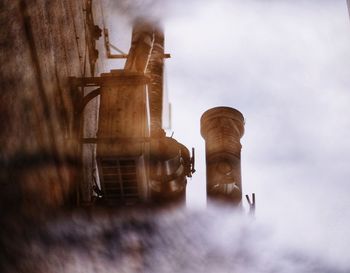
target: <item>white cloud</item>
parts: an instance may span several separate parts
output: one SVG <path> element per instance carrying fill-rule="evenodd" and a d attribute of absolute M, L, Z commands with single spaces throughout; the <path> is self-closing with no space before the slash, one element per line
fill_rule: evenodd
<path fill-rule="evenodd" d="M 173 57 L 168 62 L 168 70 L 170 97 L 174 105 L 173 114 L 175 135 L 187 145 L 195 145 L 200 166 L 189 187 L 188 202 L 195 206 L 204 201 L 203 195 L 197 198 L 198 186 L 205 179 L 204 160 L 204 147 L 199 132 L 199 118 L 206 109 L 220 105 L 227 105 L 238 109 L 246 116 L 246 133 L 243 139 L 242 163 L 243 187 L 248 192 L 257 191 L 258 219 L 268 222 L 276 228 L 276 232 L 293 239 L 297 239 L 293 230 L 297 230 L 303 240 L 300 244 L 307 248 L 306 242 L 310 242 L 310 247 L 333 256 L 344 262 L 341 252 L 348 251 L 350 232 L 343 227 L 348 225 L 350 199 L 346 196 L 350 189 L 348 182 L 350 157 L 350 95 L 348 89 L 350 85 L 350 25 L 345 1 L 216 1 L 197 4 L 192 16 L 171 17 L 166 19 L 167 47 Z"/>

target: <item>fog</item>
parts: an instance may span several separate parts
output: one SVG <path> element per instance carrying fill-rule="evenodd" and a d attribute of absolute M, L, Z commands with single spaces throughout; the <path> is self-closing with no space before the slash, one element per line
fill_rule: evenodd
<path fill-rule="evenodd" d="M 258 264 L 265 255 L 276 258 L 270 269 L 265 271 L 250 268 L 247 272 L 321 272 L 321 269 L 298 268 L 295 261 L 282 265 L 285 251 L 295 251 L 303 260 L 313 256 L 320 262 L 336 264 L 340 268 L 350 268 L 349 257 L 350 231 L 349 193 L 350 133 L 350 96 L 348 90 L 350 83 L 350 24 L 345 0 L 301 1 L 260 1 L 256 0 L 244 1 L 118 1 L 113 7 L 124 15 L 119 18 L 127 23 L 137 16 L 147 14 L 162 21 L 165 29 L 166 49 L 173 57 L 166 61 L 167 75 L 167 88 L 172 108 L 172 120 L 174 137 L 188 147 L 196 147 L 197 172 L 188 185 L 187 204 L 190 211 L 202 210 L 206 207 L 205 192 L 205 158 L 204 143 L 199 132 L 199 120 L 202 113 L 209 108 L 222 105 L 233 107 L 242 112 L 246 120 L 246 131 L 242 141 L 242 169 L 244 194 L 257 193 L 257 208 L 255 224 L 265 228 L 271 236 L 259 234 L 255 240 L 249 241 L 249 249 L 254 248 L 254 244 L 272 246 L 275 250 L 257 253 Z M 254 236 L 255 232 L 247 232 L 248 236 Z M 245 263 L 246 269 L 252 265 Z"/>
<path fill-rule="evenodd" d="M 130 273 L 135 272 L 160 272 L 164 273 L 177 272 L 216 272 L 220 273 L 231 272 L 248 273 L 252 272 L 271 273 L 275 272 L 288 273 L 298 272 L 309 273 L 346 273 L 349 268 L 317 253 L 289 245 L 278 239 L 270 229 L 254 220 L 234 211 L 230 208 L 211 206 L 207 209 L 198 211 L 177 209 L 175 210 L 133 212 L 129 211 L 121 215 L 106 213 L 74 213 L 70 216 L 57 217 L 34 229 L 22 228 L 21 236 L 12 238 L 8 243 L 8 251 L 16 250 L 16 262 L 10 259 L 1 264 L 2 272 L 75 272 L 79 273 L 102 272 Z"/>
<path fill-rule="evenodd" d="M 200 1 L 116 1 L 110 0 L 109 6 L 105 6 L 106 26 L 110 29 L 112 43 L 127 53 L 130 43 L 130 24 L 136 16 L 149 16 L 165 25 L 166 51 L 173 56 L 166 61 L 167 96 L 172 104 L 172 129 L 167 132 L 189 148 L 196 147 L 197 171 L 188 183 L 187 208 L 131 211 L 101 210 L 97 208 L 67 212 L 56 212 L 42 220 L 40 210 L 31 212 L 37 214 L 33 219 L 23 215 L 13 206 L 0 217 L 0 271 L 5 273 L 22 272 L 100 272 L 161 272 L 184 272 L 295 273 L 341 273 L 350 272 L 349 248 L 350 242 L 349 182 L 350 144 L 349 120 L 350 98 L 348 90 L 350 83 L 350 31 L 349 18 L 345 0 L 275 1 L 270 0 Z M 257 193 L 257 208 L 255 217 L 247 216 L 247 204 L 243 202 L 242 208 L 237 210 L 212 204 L 206 205 L 205 190 L 205 159 L 204 142 L 199 133 L 199 120 L 204 110 L 221 105 L 233 107 L 242 112 L 246 119 L 245 134 L 242 139 L 242 163 L 243 189 L 245 194 Z M 111 61 L 107 66 L 116 69 L 121 62 Z M 103 46 L 102 38 L 97 42 Z"/>
<path fill-rule="evenodd" d="M 199 117 L 207 109 L 221 104 L 239 109 L 246 117 L 246 132 L 243 138 L 242 161 L 243 186 L 246 193 L 257 192 L 257 220 L 271 227 L 279 238 L 299 247 L 321 253 L 347 264 L 349 239 L 349 210 L 348 185 L 350 151 L 349 130 L 350 126 L 349 113 L 350 96 L 347 89 L 350 83 L 349 70 L 350 27 L 345 1 L 311 1 L 307 2 L 283 1 L 221 1 L 198 6 L 194 16 L 173 17 L 166 21 L 167 46 L 173 57 L 168 63 L 168 77 L 170 96 L 173 106 L 173 120 L 175 135 L 187 145 L 197 147 L 198 173 L 189 184 L 188 201 L 189 206 L 202 206 L 205 197 L 204 144 L 199 134 Z"/>

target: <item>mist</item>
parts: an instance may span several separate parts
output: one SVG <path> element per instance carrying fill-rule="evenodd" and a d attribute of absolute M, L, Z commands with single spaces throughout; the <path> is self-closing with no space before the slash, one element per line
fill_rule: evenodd
<path fill-rule="evenodd" d="M 172 106 L 172 130 L 175 138 L 188 147 L 196 147 L 196 172 L 187 189 L 187 210 L 118 215 L 79 212 L 48 220 L 42 228 L 33 230 L 25 221 L 22 229 L 12 228 L 9 222 L 0 241 L 4 253 L 2 266 L 5 272 L 75 272 L 284 272 L 349 272 L 350 218 L 349 204 L 350 146 L 349 94 L 350 34 L 349 19 L 345 0 L 301 1 L 237 1 L 150 1 L 111 1 L 105 7 L 106 24 L 110 29 L 112 43 L 127 52 L 130 41 L 130 25 L 134 19 L 145 14 L 163 25 L 165 30 L 166 50 L 173 57 L 167 61 L 167 93 Z M 220 105 L 235 107 L 244 114 L 246 122 L 242 154 L 243 191 L 248 194 L 255 192 L 257 196 L 257 208 L 255 218 L 247 218 L 245 202 L 240 212 L 214 205 L 206 208 L 205 183 L 205 157 L 204 142 L 199 133 L 199 119 L 205 110 Z M 108 65 L 112 68 L 121 63 L 111 61 Z"/>
<path fill-rule="evenodd" d="M 198 173 L 188 185 L 188 207 L 203 207 L 205 203 L 205 175 L 204 142 L 199 135 L 199 119 L 202 113 L 209 108 L 220 105 L 234 107 L 241 111 L 246 119 L 245 134 L 243 138 L 242 161 L 243 188 L 246 193 L 256 192 L 258 205 L 256 219 L 267 227 L 280 241 L 348 266 L 349 224 L 349 171 L 350 151 L 349 130 L 350 126 L 349 113 L 350 96 L 348 90 L 350 82 L 349 71 L 350 55 L 349 20 L 345 1 L 218 1 L 197 5 L 192 16 L 171 17 L 165 20 L 167 47 L 173 58 L 167 62 L 170 100 L 173 104 L 173 129 L 177 138 L 186 145 L 196 147 Z"/>
<path fill-rule="evenodd" d="M 56 217 L 35 229 L 23 228 L 21 236 L 7 239 L 8 251 L 16 249 L 16 264 L 10 258 L 1 264 L 2 272 L 85 272 L 114 272 L 118 273 L 127 272 L 216 272 L 220 273 L 229 272 L 237 272 L 244 273 L 253 272 L 270 273 L 275 272 L 290 273 L 294 272 L 313 273 L 343 273 L 348 272 L 349 268 L 319 254 L 289 245 L 279 240 L 271 230 L 239 212 L 226 207 L 211 205 L 205 210 L 183 210 L 179 209 L 154 212 L 146 211 L 130 211 L 120 214 L 104 212 L 87 213 L 77 212 L 69 216 Z M 7 257 L 7 252 L 0 260 Z"/>
<path fill-rule="evenodd" d="M 348 229 L 350 216 L 349 211 L 348 185 L 350 153 L 349 128 L 349 69 L 350 57 L 349 20 L 345 1 L 208 1 L 184 3 L 180 1 L 173 3 L 152 1 L 152 5 L 144 5 L 145 10 L 150 6 L 150 14 L 161 19 L 166 30 L 166 50 L 173 55 L 167 62 L 168 93 L 173 107 L 172 121 L 175 137 L 188 146 L 196 147 L 197 161 L 197 174 L 188 184 L 188 208 L 203 208 L 205 204 L 205 175 L 204 142 L 199 135 L 199 119 L 202 113 L 209 108 L 220 105 L 235 107 L 243 113 L 246 119 L 246 132 L 243 138 L 242 162 L 243 186 L 246 193 L 256 192 L 258 201 L 257 220 L 265 225 L 282 242 L 302 250 L 321 255 L 325 259 L 331 259 L 339 264 L 349 266 L 347 255 L 350 235 Z M 134 17 L 141 10 L 129 5 L 128 9 Z"/>
<path fill-rule="evenodd" d="M 349 67 L 350 61 L 350 30 L 346 1 L 251 1 L 119 1 L 114 3 L 117 12 L 121 10 L 127 20 L 146 14 L 163 22 L 166 34 L 166 49 L 173 57 L 167 61 L 167 84 L 172 110 L 173 135 L 188 147 L 196 147 L 197 163 L 197 173 L 189 183 L 187 201 L 190 208 L 203 208 L 205 204 L 205 175 L 204 142 L 199 133 L 199 120 L 202 113 L 209 108 L 220 105 L 224 105 L 236 108 L 244 114 L 246 121 L 246 132 L 243 138 L 242 162 L 243 188 L 246 193 L 256 192 L 258 202 L 257 219 L 270 227 L 280 239 L 307 249 L 321 253 L 343 263 L 348 263 L 346 255 L 350 241 L 349 227 L 350 223 L 349 200 L 350 126 L 349 114 L 350 96 L 348 90 L 350 83 Z"/>

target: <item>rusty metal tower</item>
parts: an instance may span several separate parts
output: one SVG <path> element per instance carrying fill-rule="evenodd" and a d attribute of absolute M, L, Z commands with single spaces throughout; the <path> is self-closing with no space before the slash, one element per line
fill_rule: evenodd
<path fill-rule="evenodd" d="M 228 107 L 215 107 L 205 112 L 201 118 L 201 134 L 205 140 L 206 152 L 207 195 L 209 200 L 226 201 L 235 205 L 240 204 L 242 197 L 241 168 L 241 145 L 240 140 L 244 133 L 244 117 L 238 110 Z"/>

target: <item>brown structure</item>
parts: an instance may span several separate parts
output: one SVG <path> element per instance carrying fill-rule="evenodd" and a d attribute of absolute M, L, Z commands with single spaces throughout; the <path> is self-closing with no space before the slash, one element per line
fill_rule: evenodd
<path fill-rule="evenodd" d="M 71 79 L 77 86 L 100 87 L 89 93 L 94 95 L 86 96 L 84 104 L 98 96 L 100 101 L 98 123 L 97 138 L 83 138 L 85 142 L 96 144 L 96 159 L 98 170 L 98 175 L 95 188 L 105 204 L 112 205 L 162 204 L 174 201 L 184 201 L 186 190 L 186 176 L 191 176 L 193 166 L 188 149 L 172 138 L 166 137 L 162 125 L 163 89 L 163 67 L 165 55 L 164 50 L 164 35 L 162 29 L 155 23 L 142 19 L 137 19 L 133 26 L 131 46 L 123 69 L 113 70 L 109 73 L 102 73 L 100 77 L 82 78 Z"/>
<path fill-rule="evenodd" d="M 241 172 L 241 146 L 240 139 L 244 133 L 244 117 L 238 110 L 227 107 L 217 107 L 209 110 L 204 113 L 201 118 L 201 134 L 205 140 L 206 146 L 207 187 L 207 193 L 208 199 L 215 200 L 223 200 L 233 204 L 240 204 L 242 197 Z"/>
<path fill-rule="evenodd" d="M 1 146 L 0 157 L 0 208 L 5 210 L 23 208 L 37 214 L 41 209 L 62 207 L 70 202 L 76 189 L 76 182 L 80 167 L 80 157 L 78 140 L 73 133 L 76 109 L 75 105 L 81 94 L 72 92 L 69 82 L 69 77 L 89 77 L 102 71 L 101 62 L 96 62 L 98 44 L 94 43 L 98 37 L 97 25 L 102 25 L 102 11 L 99 5 L 88 0 L 67 1 L 23 0 L 3 0 L 0 5 L 0 20 L 1 24 L 0 35 L 1 44 L 0 63 L 0 121 L 2 128 L 0 135 Z M 90 127 L 94 122 L 98 102 L 94 101 L 88 107 Z"/>

